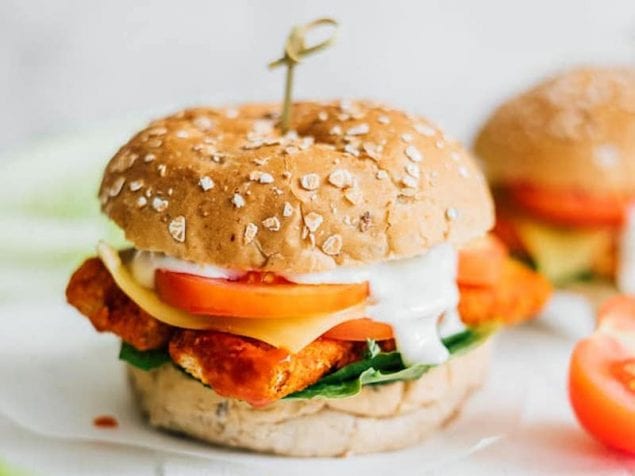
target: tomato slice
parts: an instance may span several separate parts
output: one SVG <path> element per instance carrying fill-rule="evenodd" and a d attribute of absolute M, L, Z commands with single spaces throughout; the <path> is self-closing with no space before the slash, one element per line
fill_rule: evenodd
<path fill-rule="evenodd" d="M 315 285 L 293 284 L 267 275 L 260 277 L 255 273 L 250 273 L 244 281 L 234 281 L 204 277 L 162 270 L 157 270 L 155 276 L 155 287 L 160 298 L 168 304 L 194 314 L 215 316 L 257 318 L 279 318 L 302 317 L 333 313 L 356 305 L 365 301 L 369 293 L 368 283 Z"/>
<path fill-rule="evenodd" d="M 606 445 L 635 454 L 635 353 L 629 351 L 618 341 L 606 335 L 598 334 L 578 343 L 572 357 L 569 373 L 569 394 L 571 403 L 577 417 L 583 427 L 591 434 Z"/>
<path fill-rule="evenodd" d="M 359 341 L 364 341 L 368 339 L 377 340 L 386 340 L 394 338 L 392 327 L 388 324 L 367 318 L 362 318 L 344 322 L 334 327 L 324 334 L 324 337 L 338 340 Z"/>
<path fill-rule="evenodd" d="M 507 213 L 497 210 L 496 215 L 496 220 L 495 225 L 492 231 L 492 234 L 501 240 L 511 253 L 522 255 L 527 253 L 527 251 L 519 232 L 518 227 L 512 216 Z"/>
<path fill-rule="evenodd" d="M 507 249 L 500 239 L 492 235 L 487 235 L 472 241 L 467 247 L 461 249 L 459 253 L 459 257 L 457 281 L 463 285 L 490 286 L 498 282 L 501 276 L 504 262 L 507 256 Z"/>
<path fill-rule="evenodd" d="M 569 190 L 549 188 L 526 184 L 517 184 L 506 188 L 513 201 L 530 213 L 557 224 L 575 226 L 608 226 L 613 227 L 621 225 L 624 219 L 626 209 L 635 197 L 608 194 L 606 195 L 596 195 L 573 189 Z"/>
<path fill-rule="evenodd" d="M 599 440 L 608 445 L 635 454 L 635 296 L 618 296 L 608 300 L 600 309 L 598 315 L 598 328 L 593 335 L 577 344 L 571 360 L 569 379 L 569 393 L 571 402 L 578 419 L 584 428 Z"/>

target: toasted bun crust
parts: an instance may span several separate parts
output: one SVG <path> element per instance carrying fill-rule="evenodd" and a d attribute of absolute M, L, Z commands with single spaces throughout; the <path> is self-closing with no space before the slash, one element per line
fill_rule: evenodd
<path fill-rule="evenodd" d="M 483 234 L 493 225 L 492 201 L 481 174 L 464 149 L 421 118 L 366 102 L 338 102 L 328 103 L 305 102 L 295 104 L 292 127 L 297 133 L 281 137 L 276 116 L 278 105 L 246 105 L 236 110 L 192 109 L 155 122 L 131 139 L 112 159 L 106 169 L 100 191 L 102 210 L 124 230 L 127 238 L 142 250 L 160 251 L 179 258 L 231 268 L 278 271 L 311 272 L 331 269 L 338 265 L 353 265 L 419 255 L 435 244 L 448 240 L 460 244 Z"/>
<path fill-rule="evenodd" d="M 209 443 L 289 456 L 332 456 L 393 450 L 415 444 L 428 436 L 458 413 L 467 398 L 484 380 L 490 357 L 490 342 L 429 371 L 418 380 L 366 387 L 357 396 L 345 399 L 282 400 L 261 409 L 255 409 L 242 402 L 222 397 L 169 364 L 148 373 L 129 366 L 130 379 L 141 407 L 152 425 L 191 436 Z"/>
<path fill-rule="evenodd" d="M 494 184 L 504 185 L 514 181 L 555 188 L 578 189 L 593 193 L 635 194 L 635 70 L 624 68 L 587 68 L 569 71 L 548 80 L 503 104 L 488 120 L 475 142 L 475 152 L 484 162 L 488 176 Z"/>

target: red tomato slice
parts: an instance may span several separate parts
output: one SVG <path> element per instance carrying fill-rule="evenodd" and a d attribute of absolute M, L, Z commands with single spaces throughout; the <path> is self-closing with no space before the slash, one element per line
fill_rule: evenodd
<path fill-rule="evenodd" d="M 496 222 L 492 231 L 493 235 L 500 239 L 508 249 L 512 253 L 522 254 L 526 253 L 526 249 L 523 243 L 516 224 L 513 219 L 507 213 L 499 212 L 497 209 L 496 216 Z"/>
<path fill-rule="evenodd" d="M 347 321 L 336 326 L 324 334 L 324 337 L 338 340 L 359 341 L 364 341 L 368 339 L 377 340 L 387 340 L 393 338 L 393 331 L 391 326 L 385 323 L 374 321 L 368 318 L 363 318 Z"/>
<path fill-rule="evenodd" d="M 616 296 L 604 302 L 598 313 L 598 327 L 594 335 L 578 343 L 572 357 L 569 380 L 570 399 L 579 421 L 596 438 L 608 445 L 635 454 L 635 296 Z"/>
<path fill-rule="evenodd" d="M 571 403 L 577 417 L 583 427 L 591 434 L 606 445 L 635 454 L 635 351 L 628 349 L 617 340 L 601 333 L 597 333 L 591 337 L 583 340 L 576 345 L 571 361 L 569 373 L 569 394 Z"/>
<path fill-rule="evenodd" d="M 519 184 L 511 186 L 507 189 L 511 198 L 519 205 L 529 212 L 557 224 L 575 226 L 618 226 L 623 223 L 626 207 L 633 201 L 633 197 L 610 195 L 592 195 L 579 190 L 565 190 L 542 187 L 526 184 Z"/>
<path fill-rule="evenodd" d="M 461 249 L 459 253 L 458 273 L 457 280 L 461 285 L 490 286 L 498 282 L 501 276 L 504 262 L 507 256 L 507 251 L 505 246 L 499 239 L 492 235 L 487 235 L 471 242 L 469 246 Z"/>
<path fill-rule="evenodd" d="M 327 285 L 313 285 L 293 284 L 267 274 L 250 273 L 244 281 L 233 281 L 203 277 L 157 269 L 155 276 L 156 290 L 162 301 L 193 314 L 216 316 L 256 318 L 277 318 L 302 317 L 333 313 L 361 303 L 366 300 L 369 293 L 368 283 Z"/>

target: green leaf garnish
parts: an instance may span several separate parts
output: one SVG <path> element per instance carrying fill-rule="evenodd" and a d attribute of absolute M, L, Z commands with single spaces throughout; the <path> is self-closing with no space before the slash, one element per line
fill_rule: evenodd
<path fill-rule="evenodd" d="M 157 368 L 171 361 L 170 357 L 166 350 L 162 349 L 143 351 L 138 350 L 134 347 L 126 342 L 122 341 L 121 347 L 119 355 L 119 359 L 124 361 L 140 369 L 147 371 Z"/>
<path fill-rule="evenodd" d="M 370 352 L 363 360 L 352 363 L 324 377 L 314 384 L 300 391 L 285 397 L 291 399 L 330 398 L 341 398 L 353 396 L 360 392 L 364 385 L 387 383 L 402 380 L 413 380 L 418 378 L 435 366 L 419 364 L 404 368 L 399 352 L 380 352 L 371 356 Z M 466 330 L 443 339 L 443 343 L 448 349 L 452 359 L 482 344 L 494 331 L 496 327 L 484 326 Z"/>
<path fill-rule="evenodd" d="M 404 380 L 412 380 L 417 379 L 435 366 L 419 364 L 408 367 L 404 366 L 399 352 L 382 352 L 378 344 L 372 340 L 367 340 L 368 347 L 364 359 L 352 363 L 324 377 L 314 384 L 284 398 L 291 399 L 332 398 L 342 398 L 355 395 L 360 392 L 364 385 L 380 384 Z M 448 350 L 452 359 L 480 345 L 495 331 L 496 327 L 492 326 L 482 326 L 478 328 L 468 329 L 443 339 L 444 344 Z M 138 368 L 148 371 L 159 367 L 172 360 L 165 349 L 145 351 L 139 351 L 129 344 L 122 342 L 119 358 Z"/>

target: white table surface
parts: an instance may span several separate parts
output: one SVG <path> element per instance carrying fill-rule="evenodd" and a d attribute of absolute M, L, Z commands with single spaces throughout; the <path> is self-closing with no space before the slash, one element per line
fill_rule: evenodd
<path fill-rule="evenodd" d="M 40 436 L 19 427 L 6 418 L 0 416 L 0 454 L 5 462 L 35 474 L 50 475 L 133 475 L 137 476 L 152 475 L 206 475 L 279 474 L 274 470 L 268 471 L 264 468 L 256 473 L 251 467 L 223 463 L 202 458 L 177 456 L 160 452 L 105 443 L 95 443 L 68 441 Z M 578 467 L 569 466 L 571 454 L 563 456 L 563 464 L 555 464 L 551 457 L 549 463 L 540 460 L 544 457 L 540 453 L 522 454 L 522 441 L 506 446 L 496 446 L 469 459 L 426 474 L 463 475 L 467 474 L 486 475 L 527 475 L 538 474 L 561 475 L 635 475 L 635 462 L 620 461 L 619 457 L 607 452 L 581 432 L 571 428 L 565 434 L 546 425 L 528 431 L 522 438 L 540 439 L 546 452 L 550 452 L 549 446 L 560 445 L 567 452 L 572 451 L 580 454 Z M 336 460 L 329 474 L 338 474 Z M 400 468 L 397 461 L 394 469 L 405 472 L 406 468 Z M 588 463 L 587 469 L 581 468 L 586 458 Z"/>

